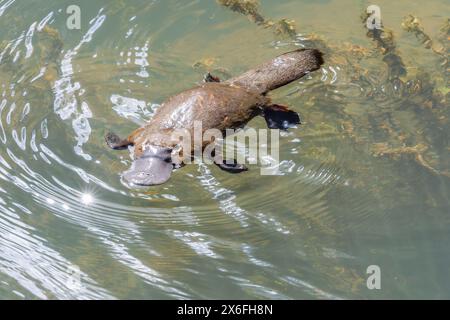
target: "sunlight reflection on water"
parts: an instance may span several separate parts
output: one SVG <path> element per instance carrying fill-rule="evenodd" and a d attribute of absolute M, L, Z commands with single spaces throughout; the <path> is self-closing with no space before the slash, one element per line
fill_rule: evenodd
<path fill-rule="evenodd" d="M 432 97 L 444 80 L 438 60 L 395 25 L 406 12 L 395 4 L 387 15 L 413 80 L 390 83 L 385 73 L 386 66 L 362 28 L 357 7 L 347 1 L 319 3 L 284 0 L 278 3 L 262 1 L 261 8 L 267 16 L 296 18 L 301 33 L 291 39 L 278 39 L 269 31 L 211 1 L 129 1 L 98 1 L 82 6 L 83 29 L 69 31 L 65 24 L 64 1 L 48 1 L 46 5 L 0 0 L 0 10 L 0 125 L 0 298 L 80 299 L 119 298 L 310 298 L 331 299 L 375 297 L 365 288 L 366 266 L 376 263 L 386 269 L 386 287 L 376 298 L 450 297 L 450 287 L 438 280 L 425 283 L 423 275 L 435 280 L 443 277 L 449 240 L 448 197 L 449 180 L 442 173 L 449 172 L 448 123 L 448 103 Z M 120 173 L 132 163 L 128 151 L 108 150 L 103 137 L 110 129 L 124 136 L 145 123 L 167 97 L 198 84 L 207 70 L 224 77 L 241 73 L 252 66 L 288 50 L 323 43 L 312 36 L 320 32 L 328 37 L 323 68 L 271 94 L 271 99 L 299 111 L 303 124 L 280 136 L 280 163 L 272 168 L 278 176 L 260 176 L 260 165 L 250 165 L 250 171 L 232 176 L 206 164 L 192 165 L 176 170 L 167 185 L 131 191 L 120 183 Z M 437 0 L 421 8 L 429 31 L 443 19 L 433 13 L 442 11 L 443 3 Z M 346 23 L 331 30 L 322 19 L 335 19 L 335 8 L 345 11 Z M 79 267 L 82 286 L 77 290 L 68 289 L 69 269 Z M 256 118 L 248 126 L 264 129 L 264 121 Z M 426 69 L 425 76 L 413 70 Z M 371 48 L 365 57 L 363 47 Z"/>

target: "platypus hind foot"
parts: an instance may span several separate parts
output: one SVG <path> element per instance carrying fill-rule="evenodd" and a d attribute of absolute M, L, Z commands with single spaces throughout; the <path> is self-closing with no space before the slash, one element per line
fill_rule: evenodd
<path fill-rule="evenodd" d="M 105 139 L 105 140 L 110 148 L 117 150 L 126 149 L 128 146 L 134 144 L 127 139 L 122 139 L 117 135 L 114 133 L 110 132 L 106 134 Z"/>
<path fill-rule="evenodd" d="M 276 129 L 285 130 L 298 124 L 300 124 L 300 120 L 299 116 L 297 112 L 291 110 L 285 106 L 281 105 L 273 104 L 274 105 L 265 106 L 263 111 L 263 115 L 266 121 L 267 125 L 270 129 Z"/>

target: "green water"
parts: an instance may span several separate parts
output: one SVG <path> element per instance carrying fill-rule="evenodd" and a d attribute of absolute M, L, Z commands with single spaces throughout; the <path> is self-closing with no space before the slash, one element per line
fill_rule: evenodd
<path fill-rule="evenodd" d="M 393 298 L 450 298 L 450 170 L 448 77 L 442 56 L 427 48 L 401 27 L 402 18 L 410 12 L 420 16 L 425 33 L 448 48 L 448 36 L 439 30 L 449 16 L 448 1 L 406 2 L 378 1 L 384 25 L 393 31 L 396 49 L 407 69 L 400 90 L 388 77 L 388 67 L 374 41 L 368 38 L 360 16 L 369 3 L 364 1 L 261 1 L 260 14 L 273 20 L 295 19 L 298 37 L 282 37 L 211 0 L 183 1 L 49 1 L 0 0 L 0 299 L 130 298 L 135 299 L 179 298 L 362 299 Z M 304 124 L 280 137 L 281 176 L 260 176 L 259 165 L 249 165 L 250 171 L 234 176 L 209 165 L 189 165 L 175 172 L 168 184 L 144 190 L 130 190 L 121 183 L 119 174 L 130 165 L 129 152 L 108 150 L 102 136 L 111 129 L 124 136 L 151 117 L 155 108 L 169 96 L 196 85 L 207 70 L 215 70 L 223 77 L 238 74 L 285 51 L 315 44 L 324 46 L 326 63 L 320 71 L 270 94 L 273 100 L 299 111 Z M 81 30 L 68 30 L 66 8 L 76 2 L 81 8 Z M 381 289 L 369 290 L 366 284 L 369 265 L 378 265 L 381 271 Z M 253 119 L 248 126 L 265 129 L 264 119 Z M 74 275 L 82 285 L 71 285 Z M 320 40 L 306 40 L 317 34 Z"/>

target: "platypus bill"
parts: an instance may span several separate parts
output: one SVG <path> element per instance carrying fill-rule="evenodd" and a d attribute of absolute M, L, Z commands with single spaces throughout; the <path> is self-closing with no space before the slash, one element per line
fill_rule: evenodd
<path fill-rule="evenodd" d="M 105 138 L 108 145 L 114 149 L 124 149 L 134 144 L 134 160 L 131 167 L 122 174 L 122 178 L 131 186 L 147 186 L 161 184 L 169 180 L 174 165 L 171 159 L 171 152 L 177 146 L 171 135 L 176 129 L 186 129 L 193 135 L 194 121 L 201 121 L 203 132 L 209 129 L 215 128 L 223 132 L 227 129 L 235 129 L 241 127 L 254 117 L 260 114 L 264 117 L 269 128 L 286 130 L 288 127 L 301 123 L 298 114 L 284 106 L 272 104 L 266 94 L 270 91 L 290 83 L 319 68 L 323 63 L 322 55 L 320 51 L 313 49 L 299 49 L 281 55 L 241 75 L 222 82 L 217 78 L 209 74 L 205 77 L 205 83 L 197 87 L 190 89 L 171 97 L 164 102 L 156 112 L 153 118 L 144 126 L 136 130 L 125 140 L 112 133 L 108 133 Z M 241 172 L 248 169 L 242 164 L 228 164 L 216 157 L 214 161 L 223 170 L 234 173 Z"/>

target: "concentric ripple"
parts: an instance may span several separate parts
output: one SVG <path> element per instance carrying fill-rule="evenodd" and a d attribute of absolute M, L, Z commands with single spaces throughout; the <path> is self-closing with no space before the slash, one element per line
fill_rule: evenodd
<path fill-rule="evenodd" d="M 305 298 L 335 299 L 371 296 L 364 288 L 367 264 L 393 262 L 383 238 L 399 240 L 392 250 L 405 251 L 405 218 L 400 209 L 417 202 L 433 206 L 442 235 L 448 225 L 437 218 L 445 208 L 446 179 L 433 200 L 415 199 L 417 162 L 410 161 L 403 167 L 411 171 L 403 175 L 396 162 L 373 157 L 370 146 L 384 137 L 377 126 L 383 123 L 397 137 L 414 131 L 402 123 L 402 116 L 411 125 L 422 125 L 404 109 L 408 101 L 392 87 L 376 81 L 376 73 L 363 79 L 354 79 L 354 67 L 334 58 L 320 70 L 272 94 L 272 99 L 300 112 L 303 124 L 280 135 L 280 163 L 272 169 L 279 175 L 260 175 L 263 164 L 249 165 L 250 171 L 237 175 L 230 175 L 209 164 L 189 165 L 175 171 L 167 184 L 143 190 L 130 190 L 121 183 L 119 174 L 131 164 L 130 152 L 108 150 L 103 137 L 110 130 L 126 135 L 149 120 L 166 97 L 200 83 L 206 70 L 222 74 L 236 74 L 283 51 L 303 46 L 305 37 L 299 35 L 296 41 L 274 40 L 273 35 L 211 1 L 106 1 L 82 2 L 82 30 L 69 30 L 66 25 L 68 1 L 47 1 L 45 5 L 11 0 L 0 0 L 0 225 L 0 298 L 63 299 L 170 298 L 267 298 L 282 299 Z M 279 10 L 288 15 L 299 10 L 297 1 L 284 1 Z M 436 181 L 434 173 L 420 171 L 423 185 Z M 259 130 L 265 128 L 264 119 L 257 118 L 248 125 Z M 396 285 L 392 283 L 385 297 L 398 293 Z M 414 218 L 421 220 L 419 212 L 411 211 Z M 408 255 L 396 267 L 408 263 Z M 361 32 L 359 42 L 366 36 Z"/>

